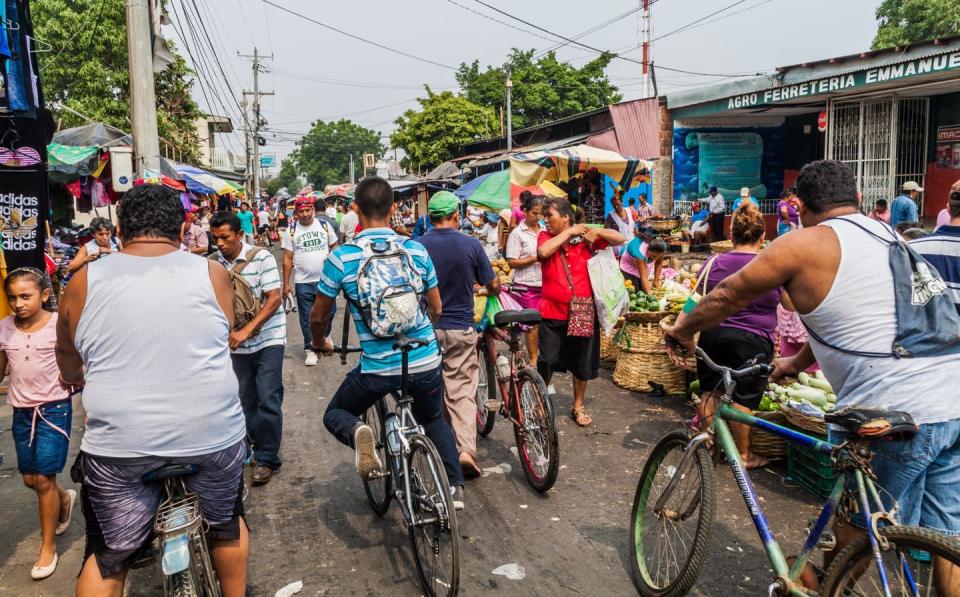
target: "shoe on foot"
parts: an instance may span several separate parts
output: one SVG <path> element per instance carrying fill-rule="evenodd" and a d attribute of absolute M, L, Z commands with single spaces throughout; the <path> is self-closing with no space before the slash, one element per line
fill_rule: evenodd
<path fill-rule="evenodd" d="M 77 496 L 77 492 L 71 488 L 65 491 L 68 495 L 67 517 L 63 522 L 59 522 L 54 533 L 59 536 L 64 533 L 68 528 L 70 524 L 72 516 L 72 511 L 76 502 Z"/>
<path fill-rule="evenodd" d="M 362 479 L 369 479 L 381 471 L 382 464 L 376 450 L 376 440 L 372 429 L 369 425 L 361 424 L 356 427 L 354 434 L 355 458 L 356 470 Z"/>
<path fill-rule="evenodd" d="M 452 486 L 451 489 L 451 500 L 456 511 L 460 511 L 464 509 L 464 490 L 462 486 Z"/>
<path fill-rule="evenodd" d="M 547 388 L 547 394 L 550 395 L 555 395 L 556 393 L 556 389 L 554 385 L 555 384 L 550 384 Z"/>
<path fill-rule="evenodd" d="M 31 578 L 34 580 L 42 580 L 53 575 L 57 567 L 59 558 L 55 552 L 52 562 L 46 566 L 41 567 L 37 565 L 34 566 L 31 571 Z"/>
<path fill-rule="evenodd" d="M 265 465 L 258 465 L 254 469 L 251 480 L 253 485 L 257 486 L 264 485 L 269 482 L 275 471 L 271 468 Z"/>
<path fill-rule="evenodd" d="M 481 476 L 482 472 L 478 466 L 474 457 L 467 453 L 461 453 L 459 456 L 459 463 L 460 463 L 463 475 L 467 478 L 476 478 Z"/>
<path fill-rule="evenodd" d="M 304 364 L 306 366 L 316 366 L 319 360 L 316 353 L 310 350 L 309 349 L 306 353 Z"/>

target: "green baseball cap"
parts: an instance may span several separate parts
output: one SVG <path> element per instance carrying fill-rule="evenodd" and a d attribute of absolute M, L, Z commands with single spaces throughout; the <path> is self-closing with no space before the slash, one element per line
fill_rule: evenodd
<path fill-rule="evenodd" d="M 452 193 L 448 191 L 439 191 L 430 198 L 428 205 L 429 214 L 434 217 L 445 217 L 454 213 L 459 207 L 460 200 Z"/>

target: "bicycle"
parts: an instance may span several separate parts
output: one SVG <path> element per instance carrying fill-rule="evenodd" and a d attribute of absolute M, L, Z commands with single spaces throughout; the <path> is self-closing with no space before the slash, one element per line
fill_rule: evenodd
<path fill-rule="evenodd" d="M 865 441 L 858 439 L 834 444 L 741 412 L 730 406 L 738 378 L 753 375 L 769 375 L 773 368 L 761 363 L 734 370 L 717 365 L 698 347 L 696 354 L 707 366 L 723 375 L 724 391 L 709 430 L 691 437 L 684 431 L 670 432 L 657 443 L 647 460 L 638 483 L 631 516 L 630 543 L 634 548 L 631 565 L 635 586 L 643 596 L 669 597 L 686 594 L 694 585 L 704 559 L 714 513 L 715 491 L 713 466 L 725 455 L 760 537 L 775 576 L 768 588 L 768 595 L 814 596 L 865 595 L 934 595 L 933 567 L 918 561 L 917 552 L 924 552 L 960 566 L 960 542 L 927 529 L 899 525 L 896 521 L 896 508 L 885 510 L 869 462 L 873 456 Z M 830 456 L 839 476 L 818 518 L 813 523 L 799 555 L 789 564 L 776 540 L 730 432 L 727 421 L 750 425 Z M 836 538 L 827 530 L 835 516 L 847 521 L 857 508 L 868 523 L 868 531 L 838 552 L 826 570 L 817 593 L 798 582 L 815 548 L 827 551 L 835 549 Z M 899 417 L 905 428 L 892 428 L 870 438 L 910 439 L 917 429 L 905 430 L 913 421 L 904 413 L 847 409 L 828 414 L 824 418 L 857 438 L 861 423 L 870 418 Z M 707 446 L 712 440 L 719 449 L 713 457 Z"/>
<path fill-rule="evenodd" d="M 559 468 L 559 444 L 552 404 L 542 377 L 530 363 L 522 344 L 521 324 L 538 325 L 542 319 L 538 310 L 527 309 L 516 311 L 502 311 L 494 315 L 494 329 L 488 329 L 482 336 L 477 348 L 480 361 L 477 395 L 477 427 L 479 435 L 485 437 L 492 431 L 497 413 L 512 423 L 519 456 L 527 480 L 534 489 L 542 493 L 549 491 L 556 482 Z M 496 345 L 497 340 L 506 340 L 510 357 L 498 352 Z M 507 335 L 501 335 L 505 327 Z"/>
<path fill-rule="evenodd" d="M 392 349 L 402 351 L 401 383 L 399 391 L 392 393 L 394 407 L 388 411 L 386 397 L 380 400 L 360 418 L 374 430 L 376 450 L 385 468 L 373 477 L 363 480 L 365 492 L 373 511 L 382 518 L 388 510 L 392 499 L 398 501 L 412 547 L 419 581 L 426 595 L 430 597 L 458 595 L 460 564 L 460 541 L 458 521 L 452 502 L 449 480 L 435 446 L 415 419 L 411 407 L 413 399 L 408 392 L 408 369 L 409 351 L 430 344 L 429 340 L 413 339 L 400 335 Z M 360 348 L 347 346 L 348 332 L 344 329 L 342 345 L 334 349 L 340 353 L 341 364 L 346 364 L 346 355 L 351 352 L 361 352 Z"/>
<path fill-rule="evenodd" d="M 213 567 L 198 496 L 185 488 L 184 477 L 198 473 L 198 466 L 191 464 L 168 464 L 143 475 L 144 482 L 162 482 L 164 486 L 164 497 L 154 518 L 154 529 L 160 548 L 163 578 L 164 597 L 221 597 L 220 583 Z"/>

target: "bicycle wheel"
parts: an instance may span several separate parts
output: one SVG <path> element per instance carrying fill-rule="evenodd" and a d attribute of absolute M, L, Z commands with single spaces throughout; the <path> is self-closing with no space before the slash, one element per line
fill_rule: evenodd
<path fill-rule="evenodd" d="M 943 535 L 929 529 L 905 526 L 880 527 L 879 532 L 889 543 L 889 549 L 880 553 L 892 596 L 916 595 L 945 597 L 958 594 L 949 587 L 939 587 L 934 579 L 933 558 L 941 558 L 955 566 L 960 566 L 960 543 L 957 539 Z M 863 535 L 843 549 L 834 559 L 827 571 L 820 594 L 828 597 L 841 596 L 851 596 L 866 597 L 884 595 L 873 553 L 867 536 Z M 926 552 L 927 558 L 918 552 Z"/>
<path fill-rule="evenodd" d="M 496 418 L 496 412 L 488 410 L 486 405 L 487 401 L 497 401 L 499 393 L 494 363 L 488 359 L 486 351 L 486 339 L 482 337 L 478 347 L 479 365 L 478 384 L 476 393 L 477 411 L 477 431 L 480 436 L 485 437 L 492 431 Z"/>
<path fill-rule="evenodd" d="M 380 517 L 384 516 L 389 507 L 392 496 L 392 479 L 389 473 L 389 455 L 387 450 L 384 420 L 386 410 L 383 399 L 376 403 L 360 418 L 374 430 L 376 449 L 381 462 L 385 468 L 384 475 L 375 479 L 363 479 L 364 489 L 372 509 Z"/>
<path fill-rule="evenodd" d="M 199 597 L 205 594 L 201 592 L 199 583 L 196 580 L 192 571 L 188 570 L 171 575 L 164 580 L 168 587 L 165 591 L 165 595 L 169 595 L 172 597 Z"/>
<path fill-rule="evenodd" d="M 695 450 L 686 472 L 678 482 L 661 512 L 654 511 L 654 507 L 667 485 L 676 473 L 689 441 L 688 435 L 682 431 L 674 431 L 663 437 L 653 449 L 646 462 L 638 484 L 631 516 L 630 543 L 634 548 L 631 562 L 634 584 L 642 595 L 649 597 L 671 597 L 685 595 L 695 582 L 704 559 L 714 513 L 715 497 L 713 464 L 708 451 L 702 445 Z"/>
<path fill-rule="evenodd" d="M 409 527 L 409 535 L 422 588 L 428 597 L 457 595 L 459 586 L 460 558 L 460 540 L 456 513 L 452 505 L 449 482 L 441 461 L 435 447 L 425 435 L 416 434 L 409 436 L 410 452 L 408 458 L 412 523 Z"/>
<path fill-rule="evenodd" d="M 519 399 L 513 406 L 515 418 L 521 423 L 522 427 L 514 426 L 514 433 L 519 455 L 524 472 L 530 485 L 539 492 L 546 492 L 553 486 L 557 479 L 559 467 L 559 443 L 555 423 L 552 402 L 548 397 L 546 387 L 541 376 L 532 367 L 525 367 L 518 372 Z"/>

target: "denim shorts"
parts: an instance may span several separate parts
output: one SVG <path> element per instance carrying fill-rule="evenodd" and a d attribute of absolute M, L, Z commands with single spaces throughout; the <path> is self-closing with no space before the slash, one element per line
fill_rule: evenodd
<path fill-rule="evenodd" d="M 72 420 L 72 402 L 67 399 L 48 403 L 36 408 L 13 408 L 12 431 L 18 462 L 18 469 L 21 474 L 32 474 L 55 475 L 63 471 L 67 458 Z"/>
<path fill-rule="evenodd" d="M 874 454 L 871 465 L 877 476 L 879 486 L 891 495 L 881 492 L 881 496 L 887 508 L 893 507 L 888 498 L 894 498 L 899 506 L 898 520 L 900 524 L 925 527 L 950 536 L 960 536 L 960 502 L 957 498 L 957 489 L 960 485 L 960 418 L 944 422 L 919 425 L 919 431 L 913 440 L 906 442 L 876 440 L 869 442 L 869 447 Z M 830 443 L 838 443 L 846 436 L 841 432 L 830 430 Z"/>

